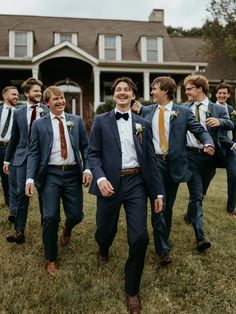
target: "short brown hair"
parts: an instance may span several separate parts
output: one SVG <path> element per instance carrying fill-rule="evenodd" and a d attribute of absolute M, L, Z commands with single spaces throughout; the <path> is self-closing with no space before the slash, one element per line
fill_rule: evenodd
<path fill-rule="evenodd" d="M 207 78 L 202 75 L 188 75 L 184 80 L 184 84 L 185 86 L 189 83 L 193 84 L 196 88 L 200 88 L 201 87 L 205 95 L 207 95 L 209 92 L 209 84 Z"/>
<path fill-rule="evenodd" d="M 154 79 L 151 85 L 151 87 L 154 87 L 155 84 L 159 84 L 160 89 L 167 92 L 167 95 L 170 100 L 174 100 L 173 99 L 175 95 L 176 89 L 176 85 L 175 80 L 168 76 L 161 76 Z"/>
<path fill-rule="evenodd" d="M 223 82 L 221 83 L 218 85 L 217 84 L 216 91 L 217 93 L 219 89 L 227 89 L 227 90 L 230 95 L 231 90 L 231 86 L 228 84 Z"/>
<path fill-rule="evenodd" d="M 27 80 L 23 82 L 21 86 L 23 93 L 28 93 L 30 90 L 34 85 L 39 85 L 37 86 L 43 87 L 43 83 L 39 80 L 34 78 L 28 78 Z"/>
<path fill-rule="evenodd" d="M 4 96 L 4 94 L 8 91 L 12 89 L 16 89 L 17 91 L 17 87 L 13 86 L 7 86 L 3 88 L 2 92 L 2 96 Z"/>
<path fill-rule="evenodd" d="M 111 88 L 112 94 L 114 94 L 115 89 L 117 85 L 121 82 L 125 82 L 133 92 L 136 98 L 137 96 L 137 92 L 138 90 L 136 85 L 132 80 L 131 78 L 127 77 L 120 77 L 122 78 L 117 78 L 114 82 Z"/>
<path fill-rule="evenodd" d="M 64 93 L 61 89 L 56 86 L 48 86 L 50 87 L 46 88 L 43 94 L 43 99 L 44 103 L 48 103 L 48 102 L 50 99 L 52 95 L 52 94 L 57 95 L 64 95 Z"/>

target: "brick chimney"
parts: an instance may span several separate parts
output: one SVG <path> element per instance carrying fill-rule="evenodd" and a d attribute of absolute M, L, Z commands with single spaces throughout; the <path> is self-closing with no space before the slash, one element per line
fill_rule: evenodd
<path fill-rule="evenodd" d="M 149 16 L 149 21 L 152 22 L 159 22 L 164 23 L 164 10 L 162 9 L 153 9 L 153 10 Z"/>

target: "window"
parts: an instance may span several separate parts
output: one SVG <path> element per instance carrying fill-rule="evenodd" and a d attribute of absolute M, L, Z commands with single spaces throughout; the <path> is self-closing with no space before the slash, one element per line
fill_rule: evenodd
<path fill-rule="evenodd" d="M 54 33 L 54 44 L 56 45 L 62 42 L 67 41 L 71 43 L 76 46 L 78 45 L 78 38 L 77 33 Z"/>
<path fill-rule="evenodd" d="M 121 59 L 121 36 L 115 35 L 100 35 L 99 38 L 99 57 L 100 59 L 111 60 L 120 61 Z"/>
<path fill-rule="evenodd" d="M 33 32 L 15 31 L 10 31 L 9 36 L 9 53 L 10 57 L 32 57 L 33 53 Z"/>
<path fill-rule="evenodd" d="M 138 46 L 141 57 L 141 60 L 145 62 L 163 62 L 163 38 L 161 37 L 141 37 L 140 41 Z"/>

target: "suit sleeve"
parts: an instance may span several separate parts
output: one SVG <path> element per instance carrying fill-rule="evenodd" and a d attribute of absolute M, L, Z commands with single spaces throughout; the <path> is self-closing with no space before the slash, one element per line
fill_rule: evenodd
<path fill-rule="evenodd" d="M 35 180 L 38 173 L 39 166 L 41 154 L 40 149 L 39 136 L 39 132 L 38 128 L 37 123 L 33 123 L 32 128 L 31 137 L 28 154 L 27 159 L 27 170 L 26 179 L 28 179 L 30 178 Z"/>
<path fill-rule="evenodd" d="M 8 144 L 4 160 L 8 162 L 10 162 L 13 156 L 17 146 L 19 142 L 20 136 L 19 130 L 16 117 L 16 112 L 13 116 L 13 122 L 10 139 Z"/>
<path fill-rule="evenodd" d="M 234 128 L 234 124 L 228 116 L 227 112 L 226 112 L 225 108 L 221 107 L 219 107 L 219 114 L 220 128 L 223 130 L 233 130 Z"/>
<path fill-rule="evenodd" d="M 81 156 L 83 163 L 83 168 L 84 170 L 89 168 L 88 161 L 87 156 L 88 158 L 88 140 L 84 123 L 82 119 L 80 117 L 79 124 L 79 133 L 80 143 L 79 147 L 81 155 Z"/>

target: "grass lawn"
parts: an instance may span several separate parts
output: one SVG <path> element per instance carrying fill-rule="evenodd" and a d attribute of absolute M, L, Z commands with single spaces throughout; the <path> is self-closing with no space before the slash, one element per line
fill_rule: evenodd
<path fill-rule="evenodd" d="M 4 199 L 0 198 L 0 250 L 0 313 L 18 314 L 79 313 L 91 314 L 96 313 L 114 313 L 118 314 L 127 313 L 123 289 L 124 285 L 124 264 L 127 256 L 126 225 L 123 209 L 121 213 L 118 233 L 110 251 L 111 258 L 109 264 L 102 269 L 98 269 L 96 263 L 96 256 L 97 246 L 94 239 L 96 202 L 95 197 L 88 195 L 87 189 L 84 194 L 85 198 L 84 206 L 85 218 L 81 224 L 74 229 L 71 241 L 68 246 L 63 248 L 59 247 L 59 255 L 60 271 L 57 277 L 48 276 L 43 266 L 45 262 L 41 238 L 41 230 L 38 207 L 36 198 L 31 200 L 26 235 L 26 244 L 20 245 L 7 243 L 5 238 L 12 228 L 7 221 L 8 213 L 2 204 Z M 143 301 L 143 314 L 150 314 L 158 313 L 163 314 L 175 313 L 188 314 L 215 314 L 236 313 L 236 220 L 226 216 L 226 179 L 225 170 L 219 169 L 209 188 L 208 194 L 204 201 L 204 222 L 206 238 L 211 241 L 212 246 L 207 253 L 201 254 L 195 250 L 195 239 L 192 227 L 184 223 L 183 218 L 188 199 L 186 184 L 180 186 L 174 210 L 173 225 L 171 236 L 171 243 L 173 247 L 173 262 L 166 268 L 161 268 L 154 251 L 151 227 L 149 218 L 150 243 L 148 248 L 141 288 L 141 297 Z M 61 233 L 64 220 L 63 213 L 59 234 Z"/>

